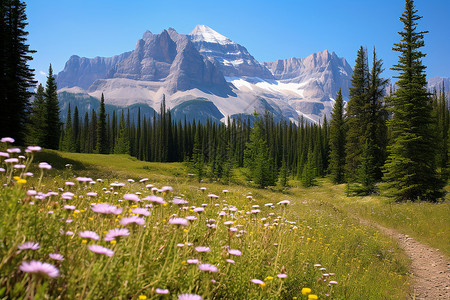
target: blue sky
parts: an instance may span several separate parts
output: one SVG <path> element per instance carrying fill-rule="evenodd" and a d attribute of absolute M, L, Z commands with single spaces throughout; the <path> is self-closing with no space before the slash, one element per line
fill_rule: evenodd
<path fill-rule="evenodd" d="M 404 9 L 404 0 L 323 0 L 319 1 L 289 0 L 270 1 L 220 0 L 158 0 L 107 0 L 27 0 L 28 40 L 32 50 L 38 50 L 30 64 L 35 69 L 37 79 L 43 83 L 50 62 L 55 73 L 61 72 L 67 59 L 74 54 L 85 57 L 110 56 L 133 50 L 137 41 L 147 29 L 156 34 L 170 27 L 181 33 L 187 34 L 198 24 L 204 24 L 242 45 L 259 61 L 269 61 L 293 57 L 305 57 L 313 53 L 326 49 L 336 52 L 338 56 L 345 57 L 353 67 L 357 49 L 361 45 L 366 46 L 370 53 L 375 45 L 378 58 L 384 59 L 384 78 L 396 75 L 389 68 L 397 62 L 398 54 L 391 50 L 394 43 L 399 41 L 398 32 L 403 28 L 399 18 Z M 450 0 L 415 0 L 416 7 L 423 19 L 419 21 L 419 29 L 431 31 L 425 37 L 426 47 L 422 50 L 428 55 L 424 60 L 429 78 L 437 76 L 450 76 Z"/>

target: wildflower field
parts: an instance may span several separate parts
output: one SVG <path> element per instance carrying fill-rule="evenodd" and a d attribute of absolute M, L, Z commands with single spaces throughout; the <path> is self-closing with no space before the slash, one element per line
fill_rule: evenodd
<path fill-rule="evenodd" d="M 329 204 L 317 190 L 296 189 L 290 192 L 255 189 L 247 186 L 197 182 L 188 175 L 182 164 L 168 164 L 141 162 L 124 155 L 73 154 L 51 151 L 39 152 L 35 149 L 7 150 L 8 144 L 2 143 L 0 151 L 1 166 L 0 180 L 3 186 L 0 192 L 0 298 L 13 299 L 289 299 L 405 299 L 409 292 L 408 260 L 392 240 L 361 224 L 345 210 Z M 327 196 L 334 193 L 328 188 Z"/>

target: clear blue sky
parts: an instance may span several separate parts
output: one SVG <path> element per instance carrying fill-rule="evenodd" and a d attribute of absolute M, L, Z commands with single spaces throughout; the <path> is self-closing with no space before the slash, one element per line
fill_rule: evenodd
<path fill-rule="evenodd" d="M 305 57 L 313 53 L 326 49 L 336 52 L 338 56 L 343 57 L 353 66 L 357 50 L 361 44 L 369 49 L 369 53 L 375 45 L 379 58 L 383 58 L 385 70 L 384 77 L 390 77 L 396 74 L 388 68 L 397 62 L 398 54 L 391 50 L 394 43 L 399 41 L 398 32 L 403 28 L 399 18 L 404 9 L 404 0 L 323 0 L 319 1 L 289 0 L 270 1 L 220 0 L 128 0 L 26 0 L 30 49 L 38 50 L 30 66 L 36 70 L 36 79 L 45 83 L 45 74 L 51 62 L 55 73 L 61 72 L 67 59 L 74 54 L 85 57 L 110 56 L 133 50 L 137 41 L 147 29 L 156 34 L 172 26 L 177 32 L 187 34 L 198 24 L 204 24 L 242 45 L 259 61 L 270 61 L 292 57 Z M 423 18 L 419 23 L 419 29 L 431 31 L 425 37 L 426 46 L 423 51 L 428 54 L 424 60 L 429 78 L 437 76 L 450 76 L 450 0 L 415 0 L 416 6 Z"/>

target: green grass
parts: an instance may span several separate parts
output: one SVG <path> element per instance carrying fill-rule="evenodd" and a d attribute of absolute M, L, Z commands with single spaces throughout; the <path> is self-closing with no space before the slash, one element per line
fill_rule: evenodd
<path fill-rule="evenodd" d="M 262 190 L 240 185 L 226 185 L 204 182 L 200 184 L 188 176 L 184 165 L 140 162 L 128 156 L 81 154 L 46 151 L 38 156 L 38 160 L 45 160 L 55 167 L 44 176 L 43 186 L 39 187 L 37 178 L 29 179 L 25 186 L 14 184 L 1 190 L 0 197 L 0 254 L 3 258 L 0 265 L 0 297 L 21 298 L 35 293 L 41 297 L 83 298 L 94 299 L 103 298 L 136 299 L 140 295 L 161 300 L 155 293 L 155 288 L 168 288 L 171 294 L 164 299 L 176 299 L 176 295 L 183 293 L 196 293 L 210 299 L 304 299 L 300 289 L 307 287 L 320 298 L 343 299 L 405 299 L 409 292 L 408 260 L 397 244 L 377 231 L 359 224 L 339 198 L 341 188 L 326 184 L 308 189 L 295 188 L 283 191 Z M 130 203 L 121 200 L 124 193 L 142 193 L 141 198 L 151 194 L 144 183 L 128 183 L 127 178 L 139 179 L 146 177 L 156 186 L 171 185 L 175 191 L 163 196 L 167 202 L 180 195 L 189 202 L 189 209 L 181 209 L 175 205 L 149 209 L 152 215 L 145 218 L 145 226 L 123 226 L 119 224 L 120 219 L 129 215 L 133 206 L 145 206 L 146 202 Z M 113 244 L 103 241 L 96 242 L 115 251 L 114 256 L 108 257 L 91 253 L 77 233 L 83 230 L 93 230 L 103 237 L 106 231 L 116 227 L 130 228 L 131 235 Z M 75 181 L 75 176 L 88 176 L 105 180 L 94 185 L 78 184 L 70 190 L 76 195 L 73 200 L 63 200 L 58 196 L 35 201 L 34 205 L 29 204 L 32 199 L 23 193 L 32 187 L 44 192 L 70 189 L 64 185 L 64 181 Z M 18 268 L 22 261 L 32 259 L 49 262 L 59 267 L 62 275 L 55 279 L 44 279 L 27 275 Z M 124 208 L 122 215 L 116 218 L 94 213 L 90 208 L 91 202 L 106 202 Z M 167 223 L 173 214 L 179 216 L 193 215 L 198 218 L 183 231 Z M 185 262 L 194 257 L 218 267 L 218 273 L 207 273 Z M 17 252 L 17 247 L 25 241 L 39 242 L 42 249 Z M 103 189 L 109 190 L 111 181 L 127 182 L 117 195 L 105 194 Z M 60 263 L 49 260 L 48 253 L 57 252 L 65 255 L 65 261 Z M 276 204 L 272 209 L 264 205 L 269 202 L 276 203 L 286 199 L 292 202 L 285 210 Z M 243 251 L 241 256 L 233 257 L 227 254 L 226 246 Z M 231 235 L 224 223 L 232 219 L 238 231 Z M 197 253 L 192 246 L 210 246 L 211 252 L 204 254 Z M 197 215 L 191 209 L 207 203 L 204 214 Z M 226 217 L 219 217 L 218 213 L 228 207 L 238 207 L 238 212 L 226 211 Z M 79 212 L 67 211 L 62 207 L 66 204 L 75 205 Z M 89 191 L 96 191 L 100 196 L 96 199 L 90 199 L 85 195 Z M 208 219 L 215 219 L 216 228 L 212 229 L 206 226 Z M 253 277 L 264 281 L 264 287 L 250 282 Z M 209 192 L 221 197 L 213 201 L 207 198 Z M 61 235 L 60 230 L 74 232 L 74 236 Z M 253 209 L 259 204 L 260 213 L 247 214 Z M 282 280 L 275 276 L 283 272 L 289 276 Z M 338 282 L 337 286 L 327 286 L 330 279 Z M 326 282 L 323 274 L 335 273 Z M 233 258 L 237 263 L 231 264 L 226 262 L 226 258 Z M 320 264 L 327 270 L 321 271 L 314 264 Z M 201 185 L 208 189 L 204 194 L 200 190 Z M 176 243 L 185 243 L 185 247 L 176 247 Z M 230 193 L 223 194 L 222 189 L 228 189 Z M 65 168 L 66 163 L 72 164 L 72 168 Z M 251 192 L 253 201 L 246 197 Z M 343 205 L 329 205 L 335 202 Z"/>
<path fill-rule="evenodd" d="M 350 214 L 354 214 L 382 225 L 389 228 L 393 228 L 402 233 L 407 234 L 419 241 L 442 251 L 448 257 L 450 257 L 450 243 L 448 238 L 450 235 L 450 201 L 447 200 L 440 203 L 416 202 L 396 203 L 389 202 L 389 199 L 379 196 L 353 197 L 345 197 L 344 185 L 338 186 L 333 186 L 326 182 L 323 182 L 321 188 L 325 191 L 329 191 L 328 196 L 323 197 L 324 201 L 346 211 Z"/>

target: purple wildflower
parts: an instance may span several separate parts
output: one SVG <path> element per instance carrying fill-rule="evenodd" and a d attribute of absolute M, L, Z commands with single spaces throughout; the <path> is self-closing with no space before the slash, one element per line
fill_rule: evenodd
<path fill-rule="evenodd" d="M 194 212 L 201 213 L 205 211 L 206 210 L 202 207 L 197 207 L 193 209 Z"/>
<path fill-rule="evenodd" d="M 126 194 L 123 196 L 124 200 L 127 200 L 137 202 L 141 201 L 139 197 L 140 196 L 138 196 L 135 194 Z"/>
<path fill-rule="evenodd" d="M 103 254 L 108 256 L 111 257 L 114 255 L 114 251 L 110 249 L 97 245 L 89 245 L 88 248 L 91 251 L 98 254 Z"/>
<path fill-rule="evenodd" d="M 283 200 L 279 202 L 276 204 L 281 205 L 285 205 L 285 206 L 290 204 L 290 201 L 288 200 Z"/>
<path fill-rule="evenodd" d="M 178 296 L 178 300 L 201 300 L 204 299 L 200 296 L 196 294 L 181 294 L 179 295 Z"/>
<path fill-rule="evenodd" d="M 172 201 L 173 204 L 178 205 L 183 205 L 188 204 L 188 201 L 185 200 L 181 198 L 174 198 Z"/>
<path fill-rule="evenodd" d="M 166 203 L 162 197 L 156 196 L 149 196 L 142 199 L 148 201 L 153 202 L 159 204 L 164 204 Z"/>
<path fill-rule="evenodd" d="M 150 213 L 147 209 L 143 208 L 134 208 L 133 210 L 132 208 L 132 213 L 134 214 L 148 216 L 150 215 Z"/>
<path fill-rule="evenodd" d="M 52 168 L 53 167 L 49 164 L 45 162 L 40 162 L 42 163 L 39 163 L 38 167 L 41 169 L 48 169 L 48 170 Z"/>
<path fill-rule="evenodd" d="M 107 236 L 103 239 L 106 241 L 110 241 L 114 240 L 118 237 L 122 237 L 127 236 L 130 234 L 129 230 L 125 228 L 116 228 L 111 230 L 105 235 Z"/>
<path fill-rule="evenodd" d="M 28 146 L 27 149 L 32 152 L 38 152 L 42 150 L 43 149 L 39 146 Z"/>
<path fill-rule="evenodd" d="M 117 208 L 116 206 L 107 204 L 108 203 L 102 203 L 98 204 L 92 205 L 91 209 L 95 212 L 100 213 L 109 214 L 111 213 L 117 215 L 121 214 L 123 210 L 123 208 Z"/>
<path fill-rule="evenodd" d="M 28 262 L 24 261 L 19 267 L 21 271 L 28 273 L 32 273 L 36 274 L 50 277 L 54 278 L 59 276 L 59 270 L 54 266 L 48 263 L 43 263 L 39 261 L 32 261 Z"/>
<path fill-rule="evenodd" d="M 169 290 L 168 289 L 164 289 L 156 288 L 155 291 L 157 294 L 169 294 Z"/>
<path fill-rule="evenodd" d="M 208 247 L 203 246 L 194 247 L 196 248 L 194 249 L 198 252 L 211 252 L 211 249 Z"/>
<path fill-rule="evenodd" d="M 215 265 L 207 264 L 201 264 L 197 267 L 201 270 L 204 271 L 214 272 L 218 272 L 218 270 L 216 266 Z"/>
<path fill-rule="evenodd" d="M 228 252 L 231 256 L 232 255 L 238 256 L 242 255 L 242 252 L 239 250 L 233 249 L 229 249 Z"/>
<path fill-rule="evenodd" d="M 132 217 L 128 217 L 121 219 L 120 224 L 125 226 L 131 223 L 136 223 L 138 225 L 143 225 L 145 224 L 145 220 L 143 218 L 135 216 L 130 216 Z"/>
<path fill-rule="evenodd" d="M 189 224 L 188 220 L 187 220 L 183 218 L 171 218 L 170 220 L 169 218 L 169 223 L 174 225 L 183 226 L 188 226 Z"/>
<path fill-rule="evenodd" d="M 1 138 L 0 142 L 5 143 L 14 143 L 15 141 L 13 138 L 9 137 L 5 137 Z"/>
<path fill-rule="evenodd" d="M 264 284 L 264 281 L 257 279 L 251 279 L 250 281 L 253 283 L 261 285 L 262 284 Z"/>
<path fill-rule="evenodd" d="M 285 274 L 278 274 L 277 277 L 281 279 L 283 279 L 287 277 L 287 275 Z"/>
<path fill-rule="evenodd" d="M 37 250 L 41 248 L 39 244 L 39 243 L 30 242 L 26 242 L 21 245 L 17 247 L 21 250 Z"/>
<path fill-rule="evenodd" d="M 9 159 L 5 159 L 4 162 L 7 163 L 17 163 L 19 162 L 18 158 L 7 158 Z"/>
<path fill-rule="evenodd" d="M 64 259 L 63 255 L 56 253 L 51 253 L 50 255 L 49 253 L 49 257 L 52 259 L 59 261 L 63 261 Z"/>
<path fill-rule="evenodd" d="M 185 261 L 189 264 L 198 264 L 200 261 L 197 259 L 188 259 Z"/>
<path fill-rule="evenodd" d="M 92 180 L 92 178 L 84 177 L 77 177 L 76 180 L 80 182 L 91 182 Z"/>
<path fill-rule="evenodd" d="M 81 231 L 83 232 L 79 232 L 78 234 L 81 238 L 85 238 L 95 240 L 99 240 L 100 238 L 98 234 L 92 231 Z"/>
<path fill-rule="evenodd" d="M 6 150 L 8 151 L 6 152 L 13 153 L 21 153 L 21 149 L 19 148 L 10 148 Z"/>

